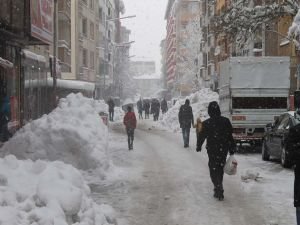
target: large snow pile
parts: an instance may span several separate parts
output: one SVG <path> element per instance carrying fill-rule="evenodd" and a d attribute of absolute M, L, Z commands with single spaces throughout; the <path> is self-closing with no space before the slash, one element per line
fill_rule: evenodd
<path fill-rule="evenodd" d="M 81 225 L 108 225 L 113 219 L 111 218 L 112 212 L 105 216 L 103 212 L 109 211 L 110 207 L 105 205 L 98 205 L 94 203 L 90 196 L 90 189 L 85 183 L 79 171 L 73 167 L 58 161 L 52 162 L 39 161 L 34 162 L 30 160 L 17 160 L 15 156 L 10 155 L 0 159 L 0 224 L 3 225 L 60 225 L 68 225 L 72 224 Z"/>
<path fill-rule="evenodd" d="M 114 110 L 114 121 L 118 121 L 118 122 L 123 120 L 123 118 L 125 114 L 124 110 L 120 107 L 115 107 Z"/>
<path fill-rule="evenodd" d="M 169 109 L 167 113 L 163 115 L 162 119 L 160 122 L 161 126 L 175 132 L 180 130 L 180 128 L 178 118 L 179 109 L 181 105 L 183 105 L 186 99 L 189 99 L 193 110 L 194 117 L 195 123 L 197 117 L 200 117 L 202 121 L 208 118 L 208 115 L 207 110 L 209 102 L 214 101 L 218 101 L 219 95 L 215 92 L 214 92 L 207 88 L 208 89 L 203 89 L 183 99 L 178 100 L 173 107 Z"/>
<path fill-rule="evenodd" d="M 5 144 L 1 150 L 4 155 L 12 154 L 16 156 L 20 159 L 33 159 L 31 160 L 43 159 L 52 161 L 59 160 L 71 164 L 77 168 L 82 169 L 96 168 L 102 168 L 104 172 L 109 166 L 109 161 L 107 158 L 106 151 L 108 139 L 108 135 L 107 128 L 102 121 L 98 113 L 101 111 L 107 111 L 107 105 L 102 102 L 96 101 L 92 99 L 84 97 L 80 94 L 70 94 L 65 99 L 61 99 L 57 108 L 48 115 L 45 115 L 41 118 L 31 122 L 18 131 L 10 141 Z"/>

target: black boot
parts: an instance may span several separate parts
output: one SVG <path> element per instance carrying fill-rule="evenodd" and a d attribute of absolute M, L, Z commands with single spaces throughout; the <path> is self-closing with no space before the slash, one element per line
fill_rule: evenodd
<path fill-rule="evenodd" d="M 224 199 L 224 190 L 219 190 L 218 193 L 218 199 L 219 201 L 223 201 Z"/>
<path fill-rule="evenodd" d="M 225 194 L 221 193 L 220 194 L 218 197 L 219 201 L 223 201 L 224 199 L 224 195 Z"/>
<path fill-rule="evenodd" d="M 213 197 L 216 198 L 218 198 L 218 196 L 219 198 L 218 193 L 216 189 L 214 189 L 214 193 Z"/>

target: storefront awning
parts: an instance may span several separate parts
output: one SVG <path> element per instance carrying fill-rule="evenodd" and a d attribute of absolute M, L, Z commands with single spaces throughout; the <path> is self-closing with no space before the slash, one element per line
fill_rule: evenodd
<path fill-rule="evenodd" d="M 14 64 L 8 60 L 4 59 L 0 57 L 0 66 L 6 68 L 4 69 L 9 69 L 13 68 Z"/>

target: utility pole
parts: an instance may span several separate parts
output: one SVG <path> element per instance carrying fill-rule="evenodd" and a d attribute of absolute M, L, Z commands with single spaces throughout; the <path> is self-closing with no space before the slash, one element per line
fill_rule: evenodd
<path fill-rule="evenodd" d="M 57 107 L 56 106 L 57 86 L 57 70 L 56 65 L 57 61 L 56 57 L 57 59 L 57 0 L 54 0 L 53 20 L 53 41 L 53 56 L 52 67 L 53 85 L 53 108 Z"/>

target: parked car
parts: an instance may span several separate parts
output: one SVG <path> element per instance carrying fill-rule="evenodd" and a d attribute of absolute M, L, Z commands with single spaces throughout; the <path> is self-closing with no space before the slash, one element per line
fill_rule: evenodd
<path fill-rule="evenodd" d="M 300 118 L 296 117 L 294 112 L 288 112 L 281 115 L 275 119 L 274 123 L 270 124 L 267 124 L 265 133 L 264 134 L 262 144 L 262 159 L 267 162 L 271 157 L 275 159 L 280 159 L 282 167 L 291 167 L 292 163 L 291 162 L 290 154 L 285 141 L 291 127 L 295 126 L 295 125 L 300 123 Z"/>

